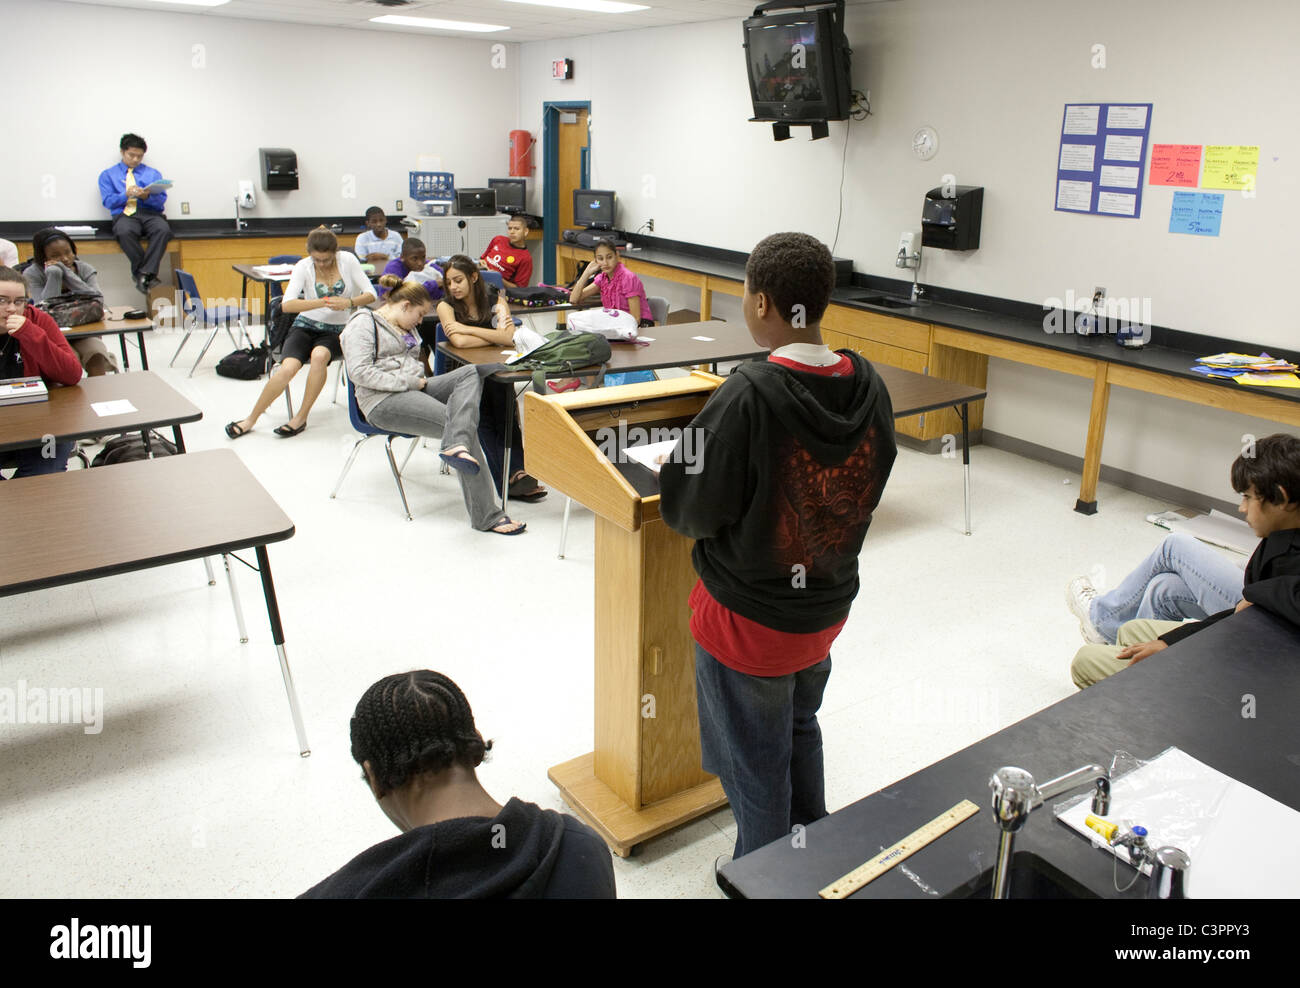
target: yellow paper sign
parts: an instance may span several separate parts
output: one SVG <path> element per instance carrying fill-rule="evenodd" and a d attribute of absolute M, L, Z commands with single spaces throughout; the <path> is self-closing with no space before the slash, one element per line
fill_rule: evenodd
<path fill-rule="evenodd" d="M 1279 373 L 1275 374 L 1251 374 L 1247 373 L 1233 378 L 1237 383 L 1245 385 L 1268 386 L 1286 388 L 1300 388 L 1300 379 L 1294 374 Z"/>
<path fill-rule="evenodd" d="M 1205 145 L 1201 189 L 1252 190 L 1256 187 L 1256 178 L 1260 146 L 1214 145 Z"/>

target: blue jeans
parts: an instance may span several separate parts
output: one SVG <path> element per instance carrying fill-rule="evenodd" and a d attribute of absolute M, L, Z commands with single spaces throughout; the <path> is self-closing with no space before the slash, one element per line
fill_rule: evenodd
<path fill-rule="evenodd" d="M 815 665 L 794 674 L 776 677 L 759 677 L 737 672 L 720 662 L 696 643 L 696 680 L 703 768 L 719 777 L 737 822 L 736 858 L 789 835 L 794 825 L 805 825 L 827 815 L 825 804 L 822 737 L 816 716 L 831 669 L 830 655 Z"/>
<path fill-rule="evenodd" d="M 1174 533 L 1166 537 L 1158 547 L 1113 590 L 1097 596 L 1091 604 L 1090 617 L 1097 630 L 1111 643 L 1115 643 L 1120 625 L 1130 620 L 1141 619 L 1180 621 L 1186 618 L 1203 619 L 1212 614 L 1235 606 L 1242 598 L 1244 573 L 1217 550 L 1188 535 Z"/>
<path fill-rule="evenodd" d="M 54 442 L 53 456 L 47 457 L 43 455 L 45 445 L 22 449 L 0 454 L 0 467 L 17 467 L 13 479 L 18 479 L 24 477 L 63 472 L 67 470 L 67 462 L 75 448 L 75 442 Z"/>

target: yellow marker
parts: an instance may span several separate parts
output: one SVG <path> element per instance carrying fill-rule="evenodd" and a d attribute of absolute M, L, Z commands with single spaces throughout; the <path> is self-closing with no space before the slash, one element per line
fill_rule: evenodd
<path fill-rule="evenodd" d="M 1113 839 L 1118 830 L 1118 825 L 1094 815 L 1089 814 L 1085 820 L 1085 824 L 1102 836 L 1109 842 Z"/>

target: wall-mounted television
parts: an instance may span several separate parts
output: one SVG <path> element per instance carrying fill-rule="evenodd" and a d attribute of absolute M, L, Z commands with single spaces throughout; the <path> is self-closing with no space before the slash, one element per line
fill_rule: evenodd
<path fill-rule="evenodd" d="M 849 50 L 843 29 L 843 0 L 832 3 L 799 5 L 785 0 L 777 0 L 757 6 L 752 16 L 743 22 L 745 52 L 755 120 L 797 124 L 847 119 L 850 109 Z"/>

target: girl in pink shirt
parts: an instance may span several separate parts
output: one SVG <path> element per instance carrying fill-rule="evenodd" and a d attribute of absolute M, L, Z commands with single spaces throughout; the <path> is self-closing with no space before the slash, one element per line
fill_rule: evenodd
<path fill-rule="evenodd" d="M 653 326 L 654 324 L 644 287 L 639 277 L 622 264 L 613 245 L 609 241 L 601 240 L 595 244 L 595 259 L 589 264 L 571 290 L 570 301 L 575 304 L 599 292 L 602 306 L 629 312 L 637 319 L 639 326 Z"/>

